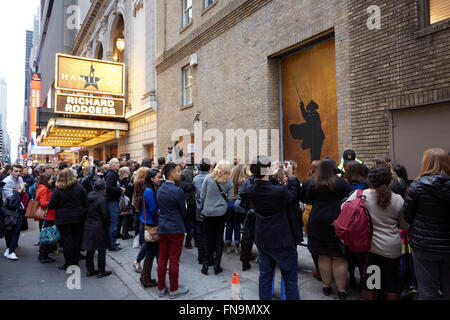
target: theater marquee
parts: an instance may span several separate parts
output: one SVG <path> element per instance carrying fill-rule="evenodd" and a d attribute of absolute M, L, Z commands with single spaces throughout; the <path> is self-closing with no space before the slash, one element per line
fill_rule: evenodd
<path fill-rule="evenodd" d="M 65 94 L 56 94 L 55 100 L 56 104 L 55 110 L 55 114 L 79 115 L 83 115 L 101 117 L 105 117 L 124 118 L 124 99 L 118 99 L 99 97 L 85 96 Z"/>
<path fill-rule="evenodd" d="M 56 55 L 55 89 L 60 90 L 99 94 L 103 95 L 124 96 L 124 87 L 125 67 L 123 63 L 117 63 L 60 54 Z"/>

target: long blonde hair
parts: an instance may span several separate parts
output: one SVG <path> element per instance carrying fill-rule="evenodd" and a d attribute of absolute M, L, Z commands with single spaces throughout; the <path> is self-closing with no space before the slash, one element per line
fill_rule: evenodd
<path fill-rule="evenodd" d="M 244 169 L 245 165 L 241 164 L 240 164 L 236 166 L 231 170 L 231 178 L 233 182 L 234 186 L 234 193 L 236 197 L 238 193 L 239 181 L 240 172 Z"/>
<path fill-rule="evenodd" d="M 245 180 L 252 176 L 252 174 L 250 170 L 250 166 L 246 165 L 245 165 L 243 169 L 240 172 L 238 182 L 239 185 Z"/>
<path fill-rule="evenodd" d="M 68 189 L 77 183 L 77 180 L 71 168 L 67 168 L 63 170 L 62 170 L 58 176 L 55 186 L 60 189 L 64 190 Z"/>
<path fill-rule="evenodd" d="M 220 184 L 227 182 L 231 175 L 231 166 L 229 162 L 225 160 L 221 160 L 215 167 L 212 173 L 211 172 L 211 177 Z"/>

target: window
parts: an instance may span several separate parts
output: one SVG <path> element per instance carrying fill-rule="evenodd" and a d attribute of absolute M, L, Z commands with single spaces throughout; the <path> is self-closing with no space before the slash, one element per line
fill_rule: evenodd
<path fill-rule="evenodd" d="M 216 2 L 216 0 L 204 0 L 204 9 L 208 8 L 209 6 Z"/>
<path fill-rule="evenodd" d="M 450 18 L 450 1 L 448 0 L 429 0 L 430 2 L 430 22 L 431 24 Z"/>
<path fill-rule="evenodd" d="M 193 80 L 192 68 L 193 67 L 189 66 L 183 69 L 183 106 L 185 106 L 189 105 L 193 103 L 193 86 L 192 88 Z"/>
<path fill-rule="evenodd" d="M 192 22 L 192 0 L 182 0 L 183 2 L 183 27 L 184 27 L 190 23 Z"/>

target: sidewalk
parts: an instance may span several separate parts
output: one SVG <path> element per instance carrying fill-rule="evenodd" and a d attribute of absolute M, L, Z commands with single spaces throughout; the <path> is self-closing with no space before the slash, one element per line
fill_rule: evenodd
<path fill-rule="evenodd" d="M 189 288 L 189 293 L 179 298 L 181 300 L 229 300 L 232 274 L 238 271 L 241 288 L 245 300 L 258 300 L 258 280 L 259 274 L 258 265 L 253 259 L 250 263 L 252 267 L 246 271 L 242 271 L 241 263 L 238 256 L 234 253 L 226 254 L 224 249 L 222 261 L 223 272 L 216 276 L 212 267 L 210 267 L 208 275 L 203 275 L 200 271 L 202 266 L 197 262 L 198 248 L 189 249 L 183 248 L 180 263 L 179 283 Z M 138 299 L 149 300 L 158 300 L 157 287 L 144 289 L 139 280 L 140 275 L 133 270 L 133 263 L 140 249 L 132 248 L 132 240 L 118 240 L 123 250 L 118 252 L 107 252 L 107 263 L 109 267 L 133 293 Z M 313 277 L 314 264 L 308 250 L 302 246 L 298 246 L 299 260 L 299 287 L 301 300 L 336 300 L 338 295 L 334 294 L 327 297 L 322 294 L 322 283 Z M 277 269 L 275 284 L 275 294 L 274 299 L 280 299 L 280 273 Z M 361 298 L 360 292 L 350 290 L 348 300 L 357 300 Z M 157 280 L 156 268 L 157 264 L 155 260 L 152 270 L 152 278 Z M 161 300 L 169 300 L 168 295 Z M 253 250 L 256 254 L 256 246 Z M 336 287 L 333 292 L 336 293 Z M 166 281 L 168 282 L 168 275 Z"/>

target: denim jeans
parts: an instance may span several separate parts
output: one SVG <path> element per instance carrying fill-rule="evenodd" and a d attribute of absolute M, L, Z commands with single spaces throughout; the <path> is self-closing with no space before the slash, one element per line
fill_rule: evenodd
<path fill-rule="evenodd" d="M 12 230 L 6 230 L 5 233 L 5 237 L 6 247 L 9 248 L 9 252 L 10 254 L 15 252 L 20 236 L 22 224 L 22 222 L 24 218 L 24 213 L 21 213 L 18 218 L 17 223 L 13 228 Z"/>
<path fill-rule="evenodd" d="M 272 282 L 276 265 L 280 266 L 282 276 L 284 281 L 286 298 L 288 300 L 300 300 L 298 284 L 298 254 L 295 246 L 290 247 L 271 249 L 258 247 L 259 257 L 259 269 L 260 273 L 259 278 L 259 292 L 260 300 L 272 300 Z"/>
<path fill-rule="evenodd" d="M 110 237 L 110 249 L 111 249 L 116 247 L 116 240 L 117 240 L 116 236 L 118 224 L 119 208 L 120 210 L 119 203 L 120 202 L 109 202 L 110 222 L 110 231 L 109 229 Z"/>
<path fill-rule="evenodd" d="M 225 234 L 225 243 L 229 245 L 232 241 L 232 237 L 234 231 L 234 243 L 239 245 L 240 241 L 240 218 L 238 213 L 234 211 L 234 208 L 230 208 L 228 213 L 227 216 Z"/>

